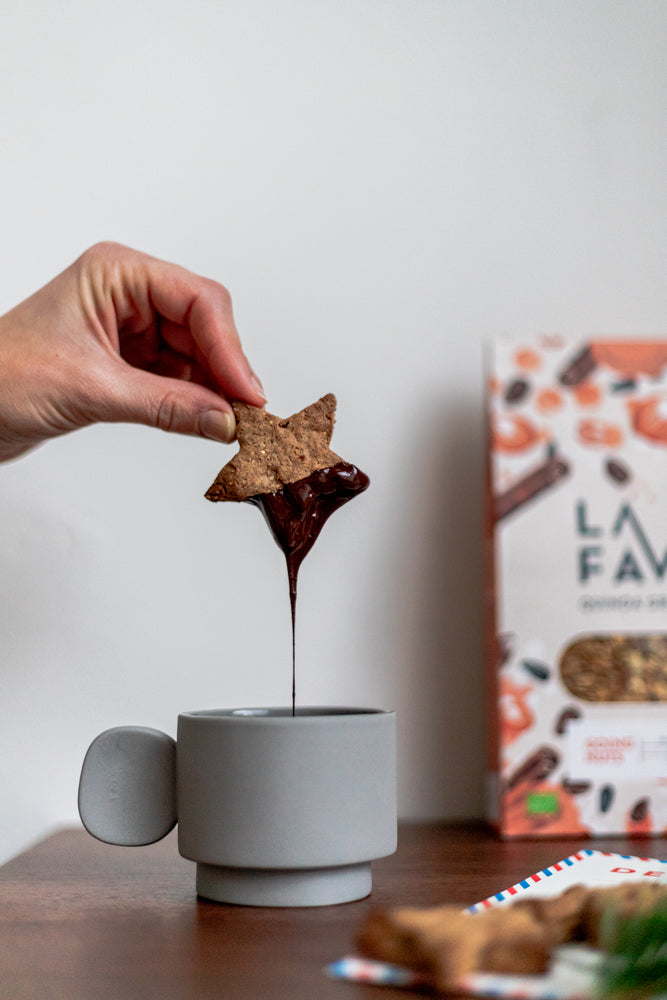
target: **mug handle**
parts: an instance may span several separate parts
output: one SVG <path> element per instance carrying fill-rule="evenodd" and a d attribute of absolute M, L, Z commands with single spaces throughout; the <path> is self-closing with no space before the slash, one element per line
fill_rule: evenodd
<path fill-rule="evenodd" d="M 177 820 L 175 775 L 176 769 L 176 743 L 170 736 L 158 730 L 141 727 L 115 727 L 97 736 L 88 749 L 82 766 L 78 796 L 79 813 L 84 826 L 91 835 L 104 842 L 124 846 L 141 846 L 160 840 L 173 828 Z"/>

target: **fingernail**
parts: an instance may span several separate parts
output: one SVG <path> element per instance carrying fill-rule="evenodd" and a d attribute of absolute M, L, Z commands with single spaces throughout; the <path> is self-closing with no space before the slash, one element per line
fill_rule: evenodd
<path fill-rule="evenodd" d="M 266 394 L 261 382 L 254 370 L 250 369 L 250 373 L 251 379 L 257 390 L 264 400 L 265 403 L 267 400 Z"/>
<path fill-rule="evenodd" d="M 204 412 L 201 417 L 200 424 L 201 431 L 204 436 L 217 441 L 228 443 L 234 439 L 236 430 L 234 416 L 228 413 L 220 410 L 210 410 Z"/>

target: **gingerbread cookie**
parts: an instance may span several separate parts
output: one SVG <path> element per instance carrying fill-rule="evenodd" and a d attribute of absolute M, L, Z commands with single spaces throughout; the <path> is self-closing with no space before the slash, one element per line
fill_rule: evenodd
<path fill-rule="evenodd" d="M 364 956 L 400 965 L 405 965 L 422 974 L 435 989 L 445 992 L 454 988 L 463 976 L 474 971 L 505 971 L 510 967 L 516 973 L 539 974 L 547 968 L 549 955 L 541 926 L 527 909 L 510 914 L 505 910 L 491 910 L 479 916 L 471 917 L 456 906 L 443 906 L 431 909 L 404 908 L 370 915 L 359 936 L 358 945 Z"/>
<path fill-rule="evenodd" d="M 332 393 L 327 395 L 289 418 L 283 419 L 251 405 L 237 402 L 232 404 L 237 422 L 238 453 L 224 466 L 205 495 L 210 501 L 243 501 L 257 495 L 276 493 L 285 486 L 297 482 L 318 470 L 328 468 L 341 463 L 342 459 L 330 450 L 329 445 L 335 422 L 336 398 Z"/>
<path fill-rule="evenodd" d="M 370 914 L 358 937 L 359 950 L 367 957 L 410 967 L 424 976 L 430 985 L 438 991 L 455 990 L 462 977 L 472 972 L 494 972 L 519 975 L 545 973 L 553 948 L 568 942 L 583 942 L 595 947 L 605 947 L 605 917 L 611 914 L 615 921 L 650 912 L 667 900 L 667 887 L 656 883 L 625 883 L 611 888 L 591 889 L 577 884 L 554 898 L 522 899 L 512 904 L 471 915 L 452 905 L 429 908 L 402 908 Z"/>

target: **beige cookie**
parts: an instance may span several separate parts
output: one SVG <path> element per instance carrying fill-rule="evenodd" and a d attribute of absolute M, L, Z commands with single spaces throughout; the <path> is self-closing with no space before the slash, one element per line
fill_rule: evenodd
<path fill-rule="evenodd" d="M 621 920 L 634 915 L 646 913 L 667 900 L 667 887 L 656 883 L 626 883 L 610 888 L 590 889 L 577 884 L 552 899 L 524 898 L 504 907 L 493 908 L 473 916 L 452 905 L 429 908 L 400 908 L 372 913 L 363 926 L 358 938 L 359 950 L 368 957 L 409 967 L 421 973 L 436 990 L 444 992 L 454 989 L 464 975 L 474 972 L 497 972 L 511 974 L 540 974 L 546 970 L 552 949 L 569 941 L 585 942 L 595 947 L 603 945 L 603 915 L 609 914 Z"/>
<path fill-rule="evenodd" d="M 236 402 L 232 404 L 237 422 L 238 452 L 222 469 L 205 495 L 210 501 L 242 501 L 261 494 L 278 492 L 285 485 L 299 481 L 320 469 L 328 468 L 343 461 L 329 447 L 335 421 L 336 399 L 332 393 L 327 395 L 291 417 L 283 419 L 256 407 Z"/>
<path fill-rule="evenodd" d="M 534 974 L 544 973 L 548 963 L 549 951 L 543 927 L 526 908 L 513 913 L 499 909 L 476 916 L 468 915 L 457 906 L 443 906 L 430 909 L 405 908 L 371 915 L 359 936 L 358 943 L 361 953 L 369 957 L 409 967 L 423 974 L 435 989 L 445 992 L 455 988 L 461 977 L 477 970 Z"/>

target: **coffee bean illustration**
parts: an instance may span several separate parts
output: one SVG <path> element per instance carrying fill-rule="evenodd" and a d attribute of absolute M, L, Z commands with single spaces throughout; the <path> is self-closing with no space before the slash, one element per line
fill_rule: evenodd
<path fill-rule="evenodd" d="M 587 781 L 573 781 L 568 778 L 563 778 L 562 783 L 563 790 L 572 795 L 578 795 L 587 792 L 591 787 L 591 782 Z"/>
<path fill-rule="evenodd" d="M 600 811 L 606 813 L 611 808 L 615 795 L 615 791 L 614 786 L 607 784 L 600 790 L 599 801 Z"/>
<path fill-rule="evenodd" d="M 523 659 L 522 664 L 523 668 L 534 677 L 540 681 L 544 681 L 548 680 L 551 674 L 551 669 L 545 663 L 530 659 Z"/>
<path fill-rule="evenodd" d="M 647 817 L 649 808 L 650 800 L 646 797 L 640 799 L 635 803 L 630 811 L 629 817 L 632 822 L 643 822 Z"/>
<path fill-rule="evenodd" d="M 556 720 L 554 727 L 556 734 L 560 735 L 564 735 L 570 722 L 577 720 L 581 718 L 581 711 L 577 708 L 573 706 L 568 706 L 560 713 Z"/>
<path fill-rule="evenodd" d="M 631 473 L 626 464 L 617 459 L 608 459 L 605 463 L 604 468 L 606 473 L 610 479 L 619 485 L 623 485 L 629 482 L 632 478 Z"/>
<path fill-rule="evenodd" d="M 506 403 L 515 404 L 523 400 L 526 396 L 530 387 L 528 382 L 524 379 L 517 378 L 510 383 L 506 389 L 504 398 Z"/>

